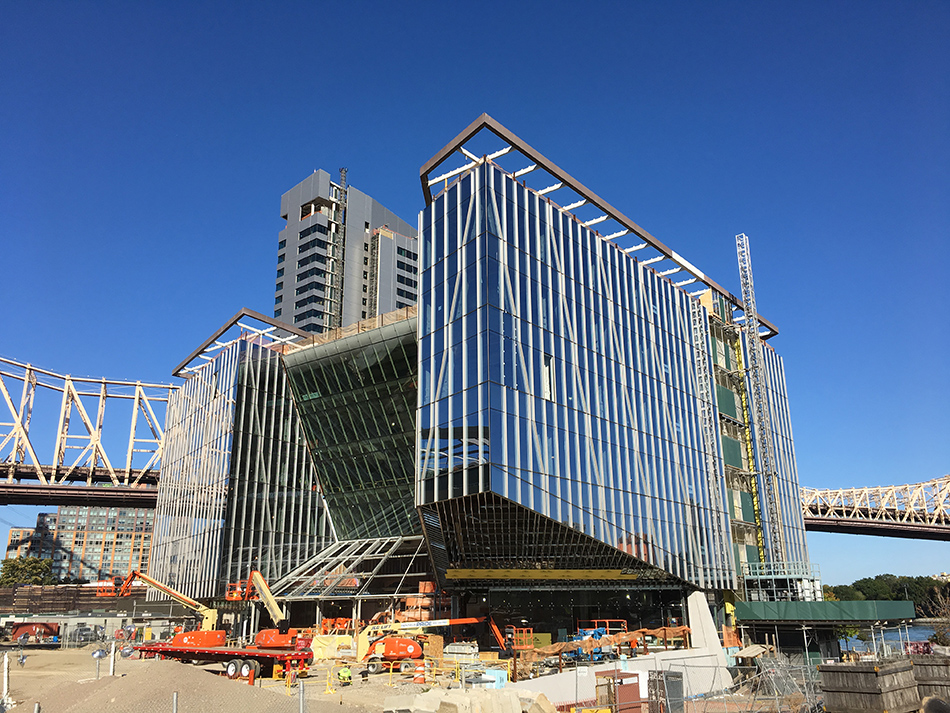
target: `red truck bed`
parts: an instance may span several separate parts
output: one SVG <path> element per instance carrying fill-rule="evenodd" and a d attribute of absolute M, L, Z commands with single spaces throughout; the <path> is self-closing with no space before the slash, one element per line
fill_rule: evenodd
<path fill-rule="evenodd" d="M 226 661 L 234 658 L 264 660 L 279 662 L 306 662 L 312 658 L 312 651 L 300 651 L 285 649 L 242 648 L 222 647 L 207 647 L 177 646 L 165 643 L 135 644 L 134 649 L 149 656 L 156 655 L 177 659 L 197 659 Z"/>

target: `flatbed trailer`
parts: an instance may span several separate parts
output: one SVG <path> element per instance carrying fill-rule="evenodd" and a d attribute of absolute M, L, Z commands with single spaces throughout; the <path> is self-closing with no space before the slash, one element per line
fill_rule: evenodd
<path fill-rule="evenodd" d="M 298 676 L 305 675 L 313 655 L 310 649 L 301 650 L 256 648 L 184 646 L 167 643 L 145 643 L 132 646 L 145 658 L 159 658 L 183 661 L 221 662 L 225 664 L 225 672 L 229 678 L 248 677 L 253 670 L 255 677 L 274 675 L 275 670 L 286 673 L 294 670 Z"/>

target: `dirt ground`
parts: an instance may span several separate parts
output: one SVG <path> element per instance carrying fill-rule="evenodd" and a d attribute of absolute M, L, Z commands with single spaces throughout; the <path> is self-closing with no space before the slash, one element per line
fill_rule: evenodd
<path fill-rule="evenodd" d="M 300 705 L 297 687 L 288 688 L 283 680 L 261 679 L 252 687 L 245 681 L 233 681 L 215 674 L 224 668 L 219 664 L 199 666 L 171 661 L 124 659 L 116 657 L 114 678 L 109 676 L 109 658 L 100 660 L 100 678 L 96 681 L 96 662 L 92 655 L 93 646 L 78 650 L 31 651 L 22 667 L 18 665 L 16 653 L 10 651 L 10 697 L 16 704 L 14 710 L 29 713 L 38 702 L 41 712 L 84 713 L 134 713 L 172 713 L 173 693 L 178 692 L 178 713 L 234 713 L 239 710 L 254 713 L 299 713 Z M 382 674 L 362 683 L 358 674 L 352 686 L 340 687 L 332 673 L 328 689 L 326 668 L 314 667 L 310 678 L 304 679 L 305 709 L 311 713 L 381 713 L 387 696 L 424 691 L 432 685 L 412 684 L 410 677 Z"/>

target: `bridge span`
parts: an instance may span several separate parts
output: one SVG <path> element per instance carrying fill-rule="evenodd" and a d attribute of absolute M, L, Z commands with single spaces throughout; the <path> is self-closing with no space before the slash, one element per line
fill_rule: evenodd
<path fill-rule="evenodd" d="M 59 505 L 63 504 L 154 507 L 163 448 L 165 412 L 175 385 L 68 376 L 0 357 L 0 504 Z"/>
<path fill-rule="evenodd" d="M 914 484 L 836 489 L 801 488 L 802 507 L 806 530 L 824 532 L 883 536 L 903 538 L 950 541 L 950 474 L 928 481 Z"/>

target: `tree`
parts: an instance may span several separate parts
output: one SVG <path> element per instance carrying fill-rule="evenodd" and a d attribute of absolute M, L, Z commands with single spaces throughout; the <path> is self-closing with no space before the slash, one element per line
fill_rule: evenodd
<path fill-rule="evenodd" d="M 928 603 L 929 614 L 936 619 L 933 623 L 934 635 L 930 637 L 931 642 L 943 646 L 950 646 L 950 597 L 946 589 L 934 588 L 932 597 Z"/>
<path fill-rule="evenodd" d="M 12 587 L 20 585 L 46 585 L 55 584 L 56 581 L 52 574 L 52 560 L 32 557 L 18 558 L 4 559 L 0 568 L 0 587 Z"/>
<path fill-rule="evenodd" d="M 875 600 L 893 600 L 898 598 L 896 595 L 899 590 L 901 595 L 899 598 L 903 599 L 903 591 L 898 585 L 898 577 L 892 574 L 883 574 L 872 578 L 865 578 L 855 581 L 852 585 L 855 589 L 862 593 L 866 599 Z"/>
<path fill-rule="evenodd" d="M 838 601 L 861 601 L 866 599 L 864 594 L 851 585 L 837 585 L 835 586 L 828 587 Z"/>

